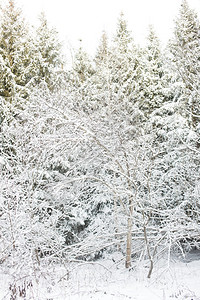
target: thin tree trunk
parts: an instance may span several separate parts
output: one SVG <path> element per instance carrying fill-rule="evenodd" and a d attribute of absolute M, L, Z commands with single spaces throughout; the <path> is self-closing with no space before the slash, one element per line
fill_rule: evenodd
<path fill-rule="evenodd" d="M 154 260 L 150 259 L 150 266 L 149 271 L 147 277 L 148 278 L 150 278 L 153 270 L 153 261 Z"/>
<path fill-rule="evenodd" d="M 154 267 L 153 262 L 153 260 L 151 254 L 149 245 L 148 240 L 146 228 L 146 226 L 144 226 L 144 237 L 146 245 L 148 257 L 149 257 L 150 263 L 149 271 L 147 277 L 148 278 L 150 278 L 153 270 L 153 265 Z"/>
<path fill-rule="evenodd" d="M 127 236 L 127 240 L 126 255 L 126 259 L 125 266 L 126 268 L 130 268 L 131 266 L 131 261 L 132 245 L 132 214 L 130 214 L 129 218 L 128 216 L 128 221 Z"/>
<path fill-rule="evenodd" d="M 132 234 L 133 216 L 133 196 L 130 196 L 129 199 L 128 217 L 127 232 L 127 239 L 126 256 L 125 268 L 129 268 L 131 267 L 131 263 L 132 245 Z M 136 191 L 136 185 L 133 184 L 130 179 L 131 177 L 129 166 L 128 159 L 125 149 L 123 149 L 126 163 L 127 173 L 128 180 L 127 181 L 130 192 L 132 191 L 133 187 L 132 185 L 134 185 Z"/>

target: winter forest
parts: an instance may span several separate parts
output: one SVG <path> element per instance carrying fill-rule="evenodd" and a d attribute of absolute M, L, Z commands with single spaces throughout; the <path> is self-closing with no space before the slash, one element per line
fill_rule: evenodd
<path fill-rule="evenodd" d="M 29 25 L 14 0 L 8 0 L 1 9 L 0 36 L 0 239 L 0 297 L 11 300 L 24 299 L 44 300 L 67 299 L 67 291 L 64 297 L 35 294 L 42 281 L 50 293 L 59 283 L 67 289 L 75 283 L 73 270 L 96 265 L 107 274 L 111 270 L 102 263 L 109 257 L 116 268 L 125 274 L 137 274 L 139 267 L 145 279 L 150 280 L 156 273 L 156 266 L 164 256 L 166 269 L 173 256 L 182 257 L 200 247 L 200 24 L 197 13 L 183 0 L 174 24 L 174 32 L 166 47 L 161 45 L 153 26 L 149 26 L 145 47 L 136 45 L 123 12 L 118 18 L 112 40 L 103 30 L 93 58 L 80 45 L 73 55 L 72 66 L 68 68 L 58 34 L 49 24 L 43 12 L 40 16 L 38 28 Z M 174 297 L 182 300 L 180 291 Z M 115 295 L 113 299 L 128 299 Z M 129 299 L 136 299 L 132 294 Z"/>

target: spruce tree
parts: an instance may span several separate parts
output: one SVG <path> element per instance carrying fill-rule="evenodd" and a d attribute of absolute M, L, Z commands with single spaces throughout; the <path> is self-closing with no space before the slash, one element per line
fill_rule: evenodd
<path fill-rule="evenodd" d="M 108 37 L 106 31 L 103 31 L 98 48 L 97 49 L 95 57 L 95 62 L 97 67 L 103 64 L 106 64 L 108 56 L 109 51 L 108 46 Z"/>
<path fill-rule="evenodd" d="M 97 48 L 94 60 L 95 66 L 95 73 L 92 78 L 92 80 L 96 88 L 96 93 L 98 96 L 99 103 L 99 107 L 102 106 L 106 106 L 108 101 L 111 81 L 110 80 L 111 76 L 110 71 L 110 62 L 111 52 L 108 43 L 108 38 L 107 34 L 104 30 L 103 32 L 100 39 L 99 44 Z"/>
<path fill-rule="evenodd" d="M 1 54 L 0 57 L 0 92 L 0 96 L 4 97 L 7 99 L 12 97 L 15 93 L 15 83 L 14 74 L 12 73 L 10 68 L 9 65 L 8 59 L 4 60 L 4 59 Z"/>
<path fill-rule="evenodd" d="M 36 73 L 35 65 L 35 55 L 34 51 L 32 47 L 32 42 L 30 38 L 27 25 L 24 20 L 22 15 L 22 11 L 16 7 L 14 0 L 9 0 L 8 5 L 2 9 L 2 19 L 0 33 L 0 45 L 1 65 L 1 69 L 5 71 L 2 75 L 2 82 L 6 82 L 6 85 L 1 84 L 1 96 L 11 99 L 15 96 L 16 93 L 22 97 L 26 98 L 28 94 L 28 85 L 34 77 Z"/>
<path fill-rule="evenodd" d="M 81 83 L 85 82 L 88 79 L 94 74 L 94 69 L 92 65 L 92 61 L 89 56 L 87 52 L 83 49 L 82 42 L 81 38 L 80 41 L 80 45 L 78 49 L 75 54 L 73 65 L 73 69 L 74 77 Z"/>
<path fill-rule="evenodd" d="M 75 52 L 74 58 L 72 66 L 72 69 L 70 73 L 70 83 L 69 81 L 71 92 L 71 96 L 73 97 L 74 101 L 75 108 L 83 112 L 91 113 L 95 109 L 96 111 L 98 99 L 96 88 L 96 84 L 94 76 L 95 74 L 95 69 L 92 60 L 89 55 L 83 47 L 82 44 L 82 40 L 80 40 L 80 45 Z"/>
<path fill-rule="evenodd" d="M 156 109 L 160 107 L 164 102 L 168 101 L 173 97 L 172 88 L 172 79 L 169 71 L 167 68 L 161 48 L 160 42 L 154 30 L 153 26 L 149 26 L 149 32 L 147 38 L 147 45 L 144 49 L 141 56 L 141 75 L 138 80 L 140 92 L 139 97 L 139 101 L 141 110 L 148 116 Z"/>
<path fill-rule="evenodd" d="M 53 91 L 59 86 L 63 83 L 64 75 L 65 75 L 64 68 L 64 60 L 62 54 L 62 46 L 59 40 L 58 33 L 54 28 L 50 28 L 46 17 L 44 13 L 41 13 L 39 17 L 40 24 L 36 30 L 35 48 L 37 49 L 39 55 L 38 59 L 37 64 L 38 71 L 36 81 L 38 83 L 45 82 L 50 91 Z"/>
<path fill-rule="evenodd" d="M 118 20 L 116 32 L 113 40 L 113 44 L 111 45 L 109 61 L 110 76 L 110 80 L 112 91 L 112 97 L 117 105 L 117 103 L 121 106 L 120 110 L 128 112 L 129 116 L 133 113 L 134 108 L 133 106 L 137 100 L 138 85 L 137 82 L 140 72 L 139 60 L 140 56 L 140 52 L 138 47 L 134 43 L 132 38 L 131 33 L 128 29 L 128 24 L 124 17 L 122 12 Z"/>
<path fill-rule="evenodd" d="M 186 0 L 183 0 L 179 13 L 179 16 L 176 21 L 175 26 L 174 37 L 170 45 L 173 56 L 173 62 L 176 68 L 176 70 L 183 82 L 185 87 L 184 93 L 182 99 L 182 105 L 184 105 L 185 113 L 188 117 L 190 125 L 194 127 L 198 126 L 200 118 L 200 107 L 199 103 L 200 89 L 199 90 L 200 82 L 200 46 L 199 42 L 200 38 L 200 27 L 199 20 L 197 14 L 194 10 L 190 8 Z"/>
<path fill-rule="evenodd" d="M 116 32 L 113 40 L 113 44 L 111 48 L 111 53 L 110 62 L 109 66 L 111 70 L 111 79 L 112 83 L 116 85 L 115 90 L 116 92 L 120 90 L 120 87 L 127 96 L 128 91 L 124 91 L 126 85 L 126 89 L 131 86 L 128 84 L 132 78 L 133 67 L 131 64 L 133 63 L 132 42 L 133 42 L 130 31 L 129 32 L 127 22 L 125 19 L 123 14 L 122 12 L 118 21 Z"/>

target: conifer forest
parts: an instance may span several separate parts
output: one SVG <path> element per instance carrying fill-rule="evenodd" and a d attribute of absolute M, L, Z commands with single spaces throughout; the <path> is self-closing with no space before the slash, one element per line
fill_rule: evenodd
<path fill-rule="evenodd" d="M 145 263 L 145 276 L 150 279 L 154 273 L 156 263 L 164 256 L 170 260 L 172 255 L 181 255 L 200 248 L 200 22 L 196 11 L 192 10 L 187 1 L 183 0 L 174 24 L 173 34 L 164 48 L 152 25 L 148 28 L 145 47 L 135 43 L 124 14 L 119 15 L 112 39 L 103 31 L 93 56 L 88 54 L 80 42 L 80 47 L 73 52 L 73 58 L 69 68 L 57 31 L 51 27 L 44 13 L 40 14 L 38 27 L 31 26 L 24 17 L 23 12 L 13 0 L 9 0 L 1 7 L 0 32 L 0 273 L 9 275 L 7 295 L 4 299 L 32 299 L 39 300 L 43 298 L 28 298 L 27 291 L 51 269 L 61 266 L 65 268 L 64 276 L 67 281 L 68 266 L 95 263 L 114 253 L 118 253 L 122 260 L 122 268 L 134 272 L 135 265 Z"/>

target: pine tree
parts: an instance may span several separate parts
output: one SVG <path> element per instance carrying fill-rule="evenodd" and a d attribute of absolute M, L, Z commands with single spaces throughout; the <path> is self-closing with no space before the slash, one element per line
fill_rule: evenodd
<path fill-rule="evenodd" d="M 97 48 L 96 53 L 94 60 L 95 66 L 95 72 L 92 78 L 91 78 L 95 87 L 96 91 L 96 94 L 98 95 L 99 109 L 100 107 L 101 106 L 106 106 L 107 99 L 109 98 L 110 84 L 110 80 L 111 76 L 110 71 L 110 61 L 111 54 L 110 49 L 108 43 L 108 38 L 107 34 L 104 30 L 103 32 L 100 39 L 99 44 Z"/>
<path fill-rule="evenodd" d="M 200 38 L 200 26 L 198 17 L 195 11 L 190 8 L 186 0 L 183 0 L 179 13 L 179 16 L 176 21 L 175 25 L 174 38 L 171 42 L 171 51 L 173 55 L 173 62 L 176 66 L 176 70 L 183 82 L 185 86 L 185 90 L 182 98 L 183 98 L 182 104 L 183 104 L 185 109 L 185 113 L 188 117 L 190 124 L 195 127 L 199 124 L 200 116 L 200 107 L 199 103 L 200 89 L 199 90 L 200 82 L 200 46 L 199 42 Z"/>
<path fill-rule="evenodd" d="M 109 52 L 108 45 L 108 37 L 106 33 L 106 31 L 103 31 L 98 48 L 97 49 L 95 57 L 95 62 L 97 67 L 103 64 L 105 64 L 107 63 L 108 53 Z"/>
<path fill-rule="evenodd" d="M 121 86 L 122 90 L 131 78 L 132 80 L 132 74 L 133 70 L 131 64 L 133 62 L 132 43 L 132 38 L 130 32 L 129 32 L 127 23 L 124 17 L 123 13 L 121 13 L 120 17 L 118 20 L 117 29 L 114 37 L 113 44 L 111 48 L 111 53 L 110 62 L 109 66 L 111 70 L 111 81 L 116 84 L 116 93 L 120 88 Z"/>
<path fill-rule="evenodd" d="M 134 43 L 126 21 L 122 12 L 119 19 L 118 18 L 117 28 L 110 51 L 109 61 L 110 77 L 110 83 L 112 91 L 112 98 L 114 99 L 115 103 L 121 105 L 121 111 L 128 112 L 129 116 L 133 113 L 134 108 L 133 106 L 137 99 L 138 86 L 137 82 L 140 72 L 139 59 L 140 61 L 140 52 L 138 47 Z"/>
<path fill-rule="evenodd" d="M 88 54 L 83 48 L 82 44 L 82 40 L 80 38 L 80 45 L 76 53 L 75 54 L 73 65 L 73 72 L 76 79 L 81 83 L 83 83 L 88 79 L 94 74 L 94 69 L 92 65 L 92 62 Z"/>
<path fill-rule="evenodd" d="M 4 59 L 1 54 L 0 57 L 0 95 L 8 99 L 9 98 L 15 94 L 15 84 L 14 75 L 11 71 L 8 60 L 4 60 Z"/>
<path fill-rule="evenodd" d="M 172 87 L 170 87 L 172 84 L 169 72 L 167 69 L 161 49 L 160 42 L 158 38 L 155 33 L 154 28 L 150 25 L 147 40 L 147 45 L 143 51 L 141 57 L 141 67 L 142 73 L 139 79 L 140 92 L 139 101 L 141 110 L 144 111 L 146 116 L 149 116 L 155 109 L 160 107 L 165 101 L 169 101 L 173 96 L 172 91 Z"/>
<path fill-rule="evenodd" d="M 35 59 L 34 52 L 28 30 L 28 28 L 22 16 L 22 12 L 20 9 L 16 8 L 14 0 L 9 0 L 9 4 L 2 10 L 2 19 L 0 33 L 0 54 L 2 58 L 1 61 L 1 69 L 6 71 L 3 75 L 3 82 L 7 82 L 5 86 L 1 85 L 1 95 L 11 99 L 17 93 L 21 96 L 26 98 L 28 94 L 27 86 L 34 77 L 36 73 L 34 65 L 35 63 Z"/>
<path fill-rule="evenodd" d="M 61 43 L 59 41 L 58 34 L 54 28 L 50 28 L 47 21 L 45 14 L 42 12 L 39 18 L 40 24 L 36 30 L 35 47 L 39 53 L 39 57 L 37 63 L 38 72 L 36 80 L 37 83 L 45 82 L 50 91 L 55 90 L 57 86 L 59 86 L 62 84 L 65 72 L 64 71 L 64 60 L 61 53 L 62 47 Z"/>
<path fill-rule="evenodd" d="M 126 20 L 125 20 L 123 12 L 122 11 L 118 20 L 117 28 L 116 33 L 114 39 L 115 46 L 116 46 L 119 52 L 120 53 L 125 54 L 123 53 L 128 53 L 128 52 L 130 49 L 130 44 L 132 41 L 131 33 L 128 29 L 128 25 Z"/>
<path fill-rule="evenodd" d="M 75 53 L 71 71 L 70 74 L 70 79 L 69 83 L 71 92 L 71 96 L 73 97 L 74 108 L 79 110 L 83 112 L 83 111 L 90 114 L 95 108 L 96 111 L 98 104 L 98 98 L 96 90 L 96 84 L 94 79 L 95 71 L 94 65 L 92 60 L 89 55 L 84 49 L 82 45 L 82 40 L 80 40 L 80 45 L 78 49 L 77 49 Z"/>

